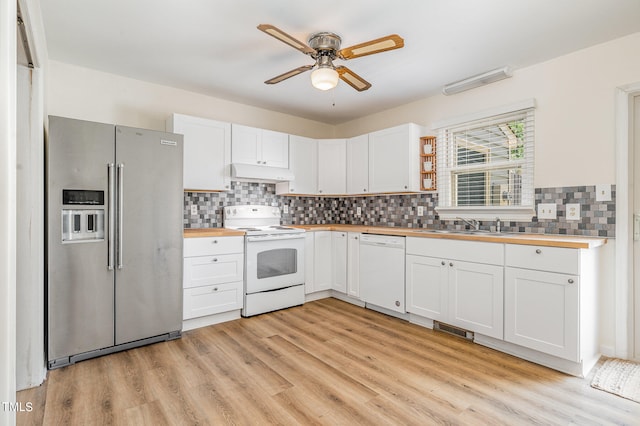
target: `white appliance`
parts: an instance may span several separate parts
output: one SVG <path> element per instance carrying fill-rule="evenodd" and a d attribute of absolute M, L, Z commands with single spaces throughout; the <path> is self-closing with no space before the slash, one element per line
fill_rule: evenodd
<path fill-rule="evenodd" d="M 280 225 L 281 215 L 278 207 L 254 205 L 225 206 L 224 213 L 224 224 L 226 228 L 245 231 L 245 271 L 244 300 L 242 316 L 246 317 L 303 304 L 305 299 L 304 288 L 304 230 Z"/>
<path fill-rule="evenodd" d="M 405 238 L 397 236 L 362 234 L 360 238 L 360 267 L 361 297 L 366 303 L 401 313 L 406 313 L 405 308 Z"/>

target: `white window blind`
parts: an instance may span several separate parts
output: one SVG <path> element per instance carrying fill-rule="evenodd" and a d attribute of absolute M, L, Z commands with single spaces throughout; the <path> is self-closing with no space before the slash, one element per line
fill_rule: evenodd
<path fill-rule="evenodd" d="M 526 207 L 533 209 L 534 203 L 533 173 L 534 159 L 534 107 L 493 116 L 440 129 L 438 137 L 438 158 L 439 210 L 455 210 L 473 212 L 483 212 L 487 215 L 500 216 L 501 211 L 516 211 Z"/>

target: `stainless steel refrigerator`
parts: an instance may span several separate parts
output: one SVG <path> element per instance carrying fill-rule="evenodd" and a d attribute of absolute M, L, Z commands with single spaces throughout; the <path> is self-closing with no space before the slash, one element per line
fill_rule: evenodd
<path fill-rule="evenodd" d="M 49 368 L 56 368 L 82 360 L 146 344 L 180 337 L 182 324 L 183 202 L 182 166 L 183 135 L 50 116 L 47 146 L 47 343 Z"/>

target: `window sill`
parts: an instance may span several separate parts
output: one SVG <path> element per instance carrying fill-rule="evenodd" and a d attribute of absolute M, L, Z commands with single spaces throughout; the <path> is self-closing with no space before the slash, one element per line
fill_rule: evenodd
<path fill-rule="evenodd" d="M 435 207 L 440 219 L 447 220 L 452 220 L 461 218 L 466 219 L 487 220 L 494 221 L 498 218 L 502 221 L 519 221 L 530 222 L 535 215 L 535 211 L 533 207 L 497 207 L 472 206 L 468 207 Z"/>

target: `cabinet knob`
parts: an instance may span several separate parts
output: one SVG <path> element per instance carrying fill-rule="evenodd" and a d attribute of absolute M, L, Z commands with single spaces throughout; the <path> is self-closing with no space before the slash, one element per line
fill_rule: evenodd
<path fill-rule="evenodd" d="M 455 266 L 454 265 L 453 262 L 450 262 L 449 265 L 451 267 Z"/>
<path fill-rule="evenodd" d="M 542 250 L 540 249 L 536 249 L 536 254 L 541 254 L 542 252 Z"/>
<path fill-rule="evenodd" d="M 575 283 L 574 282 L 574 280 L 572 279 L 568 279 L 568 283 L 571 284 Z"/>
<path fill-rule="evenodd" d="M 212 262 L 216 262 L 219 260 L 217 258 L 213 258 L 212 261 Z"/>
<path fill-rule="evenodd" d="M 226 187 L 228 190 L 229 186 L 230 185 L 225 185 L 225 189 Z"/>
<path fill-rule="evenodd" d="M 322 193 L 324 191 L 320 190 L 319 189 L 319 193 Z"/>
<path fill-rule="evenodd" d="M 214 241 L 211 243 L 216 244 L 218 243 L 218 240 L 212 240 Z"/>
<path fill-rule="evenodd" d="M 407 189 L 409 187 L 405 185 L 404 188 L 405 189 Z"/>
<path fill-rule="evenodd" d="M 367 192 L 367 191 L 366 187 L 364 190 L 363 188 L 363 192 Z"/>
<path fill-rule="evenodd" d="M 258 159 L 257 164 L 261 164 L 261 160 L 260 162 Z"/>
<path fill-rule="evenodd" d="M 295 191 L 293 187 L 292 189 L 291 187 L 290 192 L 294 192 Z"/>
<path fill-rule="evenodd" d="M 395 304 L 398 308 L 401 304 L 400 303 L 400 301 L 395 301 Z"/>
<path fill-rule="evenodd" d="M 214 292 L 218 291 L 218 287 L 214 287 L 212 290 L 212 292 Z"/>
<path fill-rule="evenodd" d="M 357 240 L 358 240 L 358 236 L 353 237 Z"/>
<path fill-rule="evenodd" d="M 445 261 L 441 261 L 441 265 L 444 266 L 446 265 L 446 262 Z"/>

